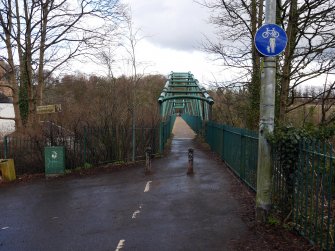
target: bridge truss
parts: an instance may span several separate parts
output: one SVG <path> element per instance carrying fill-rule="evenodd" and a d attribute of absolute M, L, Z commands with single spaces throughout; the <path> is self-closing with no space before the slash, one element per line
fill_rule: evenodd
<path fill-rule="evenodd" d="M 213 98 L 209 95 L 205 88 L 200 85 L 197 79 L 189 72 L 171 72 L 160 96 L 158 101 L 160 105 L 160 109 L 161 115 L 163 120 L 169 116 L 176 114 L 186 114 L 199 117 L 203 120 L 211 120 L 212 106 L 214 102 Z"/>

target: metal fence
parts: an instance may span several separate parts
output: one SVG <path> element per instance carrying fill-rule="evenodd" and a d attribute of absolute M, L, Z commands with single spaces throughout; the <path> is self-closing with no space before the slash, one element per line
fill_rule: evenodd
<path fill-rule="evenodd" d="M 323 250 L 335 250 L 334 242 L 335 236 L 334 230 L 335 222 L 335 160 L 332 145 L 319 142 L 307 142 L 303 141 L 299 143 L 296 161 L 290 165 L 279 159 L 275 147 L 273 156 L 274 180 L 273 202 L 290 220 L 296 230 L 306 237 Z"/>
<path fill-rule="evenodd" d="M 219 154 L 222 160 L 249 186 L 254 190 L 256 190 L 257 169 L 258 141 L 258 134 L 249 130 L 231 127 L 226 125 L 221 125 L 210 121 L 206 123 L 205 132 L 205 136 L 206 142 L 211 146 L 211 150 Z"/>
<path fill-rule="evenodd" d="M 65 154 L 66 168 L 71 169 L 88 165 L 94 165 L 111 162 L 126 162 L 132 160 L 133 144 L 132 138 L 133 133 L 131 128 L 113 127 L 88 127 L 78 128 L 72 131 L 67 130 L 60 126 L 56 126 L 52 123 L 49 123 L 45 130 L 38 135 L 15 135 L 7 136 L 0 140 L 0 159 L 13 158 L 15 162 L 16 172 L 19 174 L 44 172 L 44 147 L 49 146 L 65 146 Z M 137 160 L 145 157 L 145 150 L 148 146 L 152 148 L 152 153 L 156 154 L 162 151 L 166 142 L 171 135 L 172 130 L 176 117 L 173 115 L 168 117 L 166 121 L 162 122 L 160 127 L 150 128 L 136 128 L 135 133 L 135 155 Z"/>
<path fill-rule="evenodd" d="M 160 129 L 160 152 L 163 152 L 164 150 L 165 144 L 166 144 L 168 139 L 170 138 L 174 124 L 176 119 L 176 115 L 170 115 L 165 121 L 161 122 Z"/>
<path fill-rule="evenodd" d="M 274 208 L 280 211 L 286 220 L 286 223 L 293 227 L 312 242 L 323 250 L 335 250 L 334 242 L 335 238 L 335 157 L 333 151 L 332 145 L 318 142 L 300 142 L 292 154 L 295 154 L 294 161 L 290 162 L 279 158 L 281 149 L 279 149 L 273 144 L 272 149 L 273 177 L 273 187 L 272 196 Z M 204 136 L 212 151 L 218 153 L 228 166 L 250 187 L 256 191 L 257 171 L 258 139 L 258 133 L 243 129 L 219 124 L 210 121 L 205 124 Z M 194 131 L 201 131 L 197 125 L 200 125 L 199 118 L 192 118 L 192 116 L 182 116 Z"/>
<path fill-rule="evenodd" d="M 62 133 L 64 131 L 52 132 L 52 134 L 35 136 L 6 136 L 0 142 L 0 158 L 13 158 L 15 162 L 16 170 L 18 174 L 44 172 L 44 147 L 49 146 L 65 146 L 66 168 L 71 169 L 89 164 L 94 165 L 103 163 L 120 161 L 125 162 L 131 160 L 132 152 L 132 130 L 124 128 L 83 128 L 70 133 Z M 136 128 L 136 152 L 136 159 L 144 158 L 144 154 L 146 147 L 150 146 L 154 155 L 159 152 L 159 128 Z"/>
<path fill-rule="evenodd" d="M 182 114 L 182 117 L 185 121 L 192 129 L 194 131 L 198 134 L 203 134 L 203 122 L 201 118 L 197 116 L 193 116 L 188 114 Z"/>

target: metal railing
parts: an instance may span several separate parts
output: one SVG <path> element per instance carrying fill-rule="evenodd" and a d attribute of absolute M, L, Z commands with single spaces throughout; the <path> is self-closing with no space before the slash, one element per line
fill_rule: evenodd
<path fill-rule="evenodd" d="M 70 133 L 54 132 L 50 135 L 38 136 L 7 136 L 0 140 L 0 158 L 13 158 L 15 162 L 16 170 L 18 174 L 44 172 L 44 147 L 49 146 L 65 146 L 66 169 L 71 169 L 87 165 L 93 165 L 111 162 L 126 162 L 131 160 L 132 152 L 132 129 L 120 128 L 99 128 L 87 127 Z M 159 128 L 136 128 L 136 159 L 145 159 L 145 151 L 146 147 L 151 147 L 153 155 L 159 152 Z"/>
<path fill-rule="evenodd" d="M 181 115 L 183 116 L 182 117 L 185 121 L 192 129 L 194 131 L 198 134 L 203 134 L 203 122 L 200 117 L 196 116 L 193 116 L 186 113 L 185 113 Z"/>
<path fill-rule="evenodd" d="M 301 142 L 294 153 L 296 155 L 293 162 L 284 161 L 280 159 L 279 149 L 273 144 L 272 149 L 273 177 L 273 188 L 272 195 L 273 205 L 284 217 L 287 223 L 293 227 L 312 242 L 323 250 L 335 250 L 334 242 L 335 238 L 335 158 L 333 151 L 332 145 L 318 142 Z M 243 129 L 220 124 L 209 121 L 205 125 L 204 133 L 203 135 L 213 151 L 219 154 L 222 160 L 251 188 L 256 192 L 257 170 L 258 140 L 258 133 Z M 202 131 L 197 127 L 199 118 L 193 118 L 190 116 L 185 118 L 183 117 L 193 130 Z"/>
<path fill-rule="evenodd" d="M 161 153 L 164 151 L 165 145 L 170 137 L 171 137 L 172 130 L 176 119 L 176 115 L 170 115 L 165 121 L 161 122 L 160 127 L 160 151 Z"/>
<path fill-rule="evenodd" d="M 244 129 L 236 128 L 225 125 L 221 125 L 210 121 L 206 123 L 205 132 L 205 137 L 206 141 L 210 146 L 212 151 L 218 153 L 223 161 L 252 189 L 256 192 L 257 166 L 258 144 L 258 137 L 257 133 Z"/>
<path fill-rule="evenodd" d="M 334 242 L 335 236 L 334 230 L 335 222 L 335 158 L 333 155 L 333 150 L 332 145 L 326 143 L 316 142 L 307 142 L 303 141 L 299 143 L 296 161 L 292 163 L 288 163 L 282 160 L 276 155 L 277 149 L 273 148 L 273 166 L 274 170 L 273 181 L 273 202 L 291 221 L 295 229 L 323 250 L 335 250 Z"/>

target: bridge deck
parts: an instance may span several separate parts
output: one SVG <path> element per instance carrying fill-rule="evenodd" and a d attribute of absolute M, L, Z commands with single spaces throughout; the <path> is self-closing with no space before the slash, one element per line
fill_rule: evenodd
<path fill-rule="evenodd" d="M 172 132 L 173 134 L 175 139 L 191 139 L 195 138 L 196 134 L 195 133 L 187 124 L 181 117 L 177 116 L 175 122 Z"/>
<path fill-rule="evenodd" d="M 239 204 L 231 194 L 231 176 L 221 164 L 211 158 L 195 144 L 193 138 L 195 134 L 184 123 L 182 119 L 178 118 L 174 129 L 175 137 L 172 142 L 171 151 L 168 156 L 153 161 L 153 175 L 145 176 L 142 169 L 133 169 L 81 178 L 69 177 L 47 181 L 40 181 L 0 188 L 1 213 L 0 218 L 0 250 L 149 250 L 234 250 L 233 244 L 244 239 L 250 232 L 238 213 Z M 194 176 L 186 176 L 188 147 L 194 148 Z"/>

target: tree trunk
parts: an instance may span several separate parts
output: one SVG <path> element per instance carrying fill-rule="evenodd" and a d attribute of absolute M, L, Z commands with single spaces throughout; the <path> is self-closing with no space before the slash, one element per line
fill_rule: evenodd
<path fill-rule="evenodd" d="M 42 10 L 41 31 L 40 51 L 39 58 L 38 79 L 37 91 L 36 100 L 37 105 L 42 105 L 43 103 L 43 92 L 45 84 L 44 79 L 44 63 L 45 49 L 45 45 L 47 29 L 48 19 L 49 5 L 49 1 L 46 1 L 42 6 Z"/>
<path fill-rule="evenodd" d="M 260 61 L 260 56 L 255 46 L 254 41 L 254 37 L 258 28 L 261 26 L 262 21 L 263 9 L 263 5 L 262 0 L 258 7 L 258 12 L 257 9 L 257 0 L 252 0 L 251 5 L 251 22 L 252 42 L 251 40 L 252 46 L 252 74 L 251 83 L 249 87 L 251 108 L 251 112 L 249 113 L 248 126 L 251 129 L 256 129 L 258 126 L 259 117 L 260 93 L 261 78 Z"/>
<path fill-rule="evenodd" d="M 4 29 L 5 33 L 5 42 L 8 56 L 9 72 L 8 71 L 9 79 L 9 85 L 11 86 L 12 94 L 15 119 L 14 118 L 16 130 L 21 130 L 23 125 L 22 124 L 19 107 L 18 88 L 18 84 L 16 78 L 16 71 L 14 61 L 10 31 L 11 31 L 13 27 L 12 22 L 12 16 L 8 14 L 7 19 L 8 24 L 7 25 L 6 29 Z M 8 1 L 8 9 L 10 10 L 12 9 L 11 2 L 12 1 Z M 4 25 L 3 15 L 2 17 L 0 14 L 1 24 Z"/>
<path fill-rule="evenodd" d="M 20 131 L 19 132 L 23 129 L 23 126 L 20 113 L 19 107 L 18 88 L 16 86 L 12 89 L 13 97 L 13 105 L 15 117 L 14 122 L 15 120 L 15 123 L 16 131 Z"/>
<path fill-rule="evenodd" d="M 282 72 L 280 87 L 279 113 L 278 123 L 284 124 L 286 120 L 286 110 L 288 102 L 288 97 L 289 93 L 291 72 L 293 56 L 296 45 L 296 41 L 298 29 L 297 28 L 298 23 L 297 0 L 292 0 L 290 4 L 290 9 L 289 20 L 286 32 L 288 37 L 288 42 L 285 50 L 284 57 L 284 62 Z"/>
<path fill-rule="evenodd" d="M 35 94 L 33 88 L 33 80 L 32 59 L 32 46 L 31 39 L 32 35 L 31 33 L 32 29 L 31 24 L 31 17 L 27 0 L 24 0 L 25 20 L 26 24 L 25 33 L 25 57 L 25 68 L 27 75 L 28 84 L 27 88 L 28 94 L 28 102 L 29 106 L 28 113 L 28 127 L 34 127 L 36 121 L 35 110 Z"/>

